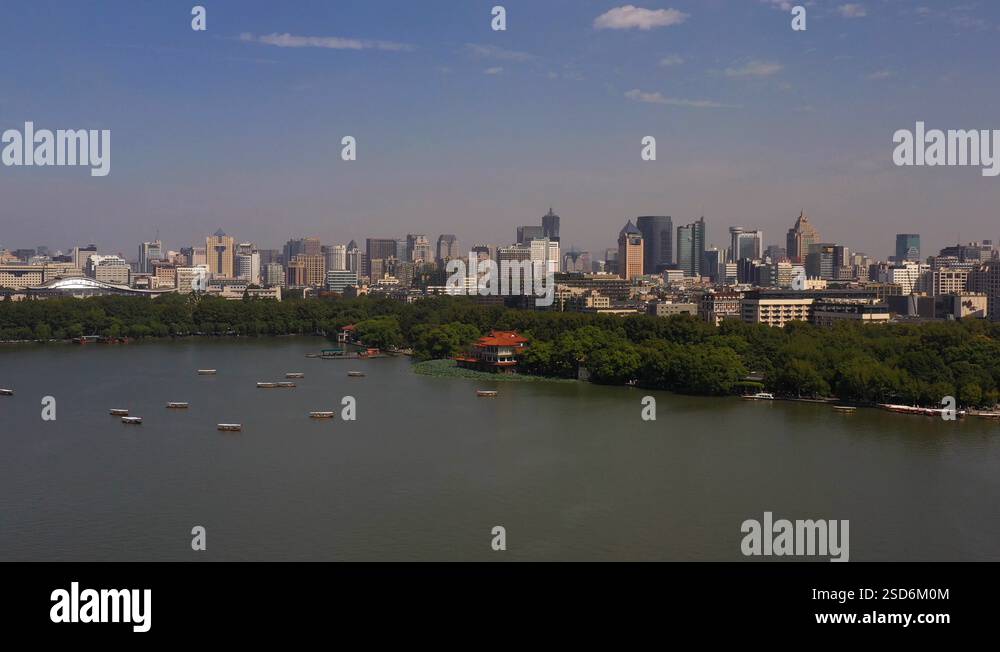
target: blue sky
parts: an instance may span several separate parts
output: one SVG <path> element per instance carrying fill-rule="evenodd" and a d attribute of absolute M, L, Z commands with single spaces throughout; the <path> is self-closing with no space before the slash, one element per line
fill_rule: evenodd
<path fill-rule="evenodd" d="M 291 237 L 318 235 L 325 241 L 456 232 L 463 247 L 476 242 L 508 243 L 518 224 L 537 223 L 551 204 L 563 219 L 564 242 L 597 252 L 610 247 L 625 219 L 644 214 L 670 214 L 678 225 L 706 215 L 711 242 L 722 246 L 731 224 L 762 228 L 768 242 L 784 243 L 784 233 L 804 208 L 825 238 L 871 254 L 888 255 L 897 231 L 922 233 L 926 254 L 958 239 L 1000 238 L 1000 179 L 983 177 L 973 168 L 896 168 L 891 165 L 892 133 L 922 120 L 937 128 L 1000 129 L 995 63 L 1000 53 L 1000 5 L 989 1 L 883 0 L 806 2 L 808 31 L 793 33 L 784 0 L 679 0 L 626 3 L 585 0 L 206 2 L 208 31 L 191 31 L 191 1 L 58 2 L 7 0 L 0 9 L 0 128 L 106 128 L 112 130 L 112 172 L 96 179 L 81 169 L 0 167 L 0 246 L 68 246 L 94 241 L 104 249 L 134 255 L 138 241 L 160 235 L 168 249 L 186 246 L 221 227 L 238 238 L 275 248 Z M 497 3 L 508 9 L 508 31 L 490 30 L 490 8 Z M 347 134 L 358 139 L 358 161 L 340 161 L 340 139 Z M 640 140 L 656 136 L 658 161 L 640 161 Z"/>

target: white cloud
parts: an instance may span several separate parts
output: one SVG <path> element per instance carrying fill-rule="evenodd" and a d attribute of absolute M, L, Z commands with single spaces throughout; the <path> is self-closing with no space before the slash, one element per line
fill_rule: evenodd
<path fill-rule="evenodd" d="M 796 4 L 788 0 L 760 0 L 761 2 L 770 6 L 774 8 L 779 9 L 785 11 L 790 11 Z"/>
<path fill-rule="evenodd" d="M 728 105 L 709 100 L 693 100 L 667 97 L 658 92 L 646 92 L 639 89 L 633 89 L 625 93 L 625 97 L 631 100 L 639 102 L 664 105 L 694 108 L 737 108 L 732 105 Z"/>
<path fill-rule="evenodd" d="M 740 66 L 736 67 L 730 67 L 725 69 L 725 74 L 730 77 L 765 77 L 773 75 L 782 70 L 783 66 L 779 63 L 756 60 L 751 60 Z"/>
<path fill-rule="evenodd" d="M 883 80 L 891 78 L 893 75 L 892 71 L 884 69 L 876 71 L 866 75 L 866 79 L 871 80 Z"/>
<path fill-rule="evenodd" d="M 391 51 L 408 51 L 413 50 L 413 46 L 406 44 L 387 41 L 328 36 L 303 36 L 286 33 L 281 34 L 275 33 L 264 35 L 255 35 L 251 33 L 243 33 L 239 35 L 241 41 L 250 42 L 279 47 L 294 48 L 314 48 L 355 50 L 372 49 Z"/>
<path fill-rule="evenodd" d="M 471 55 L 478 58 L 492 59 L 501 61 L 520 62 L 525 62 L 537 58 L 533 55 L 528 53 L 504 49 L 496 46 L 468 43 L 465 46 L 466 51 Z"/>
<path fill-rule="evenodd" d="M 662 58 L 659 62 L 659 66 L 667 67 L 679 65 L 683 64 L 685 60 L 681 56 L 677 55 L 669 55 Z"/>
<path fill-rule="evenodd" d="M 630 4 L 614 8 L 595 18 L 593 25 L 595 29 L 632 29 L 649 30 L 655 28 L 676 25 L 684 22 L 690 16 L 675 9 L 660 9 L 654 10 L 637 7 Z"/>
<path fill-rule="evenodd" d="M 494 66 L 496 67 L 491 67 L 484 70 L 484 73 L 488 75 L 497 75 L 502 73 L 504 69 L 500 66 Z"/>
<path fill-rule="evenodd" d="M 844 18 L 858 18 L 867 16 L 867 10 L 863 5 L 856 3 L 850 3 L 846 4 L 843 4 L 837 7 L 836 11 Z"/>

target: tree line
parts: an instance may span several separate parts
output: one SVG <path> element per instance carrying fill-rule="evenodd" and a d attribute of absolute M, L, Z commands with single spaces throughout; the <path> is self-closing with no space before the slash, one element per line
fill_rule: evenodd
<path fill-rule="evenodd" d="M 491 329 L 516 330 L 531 339 L 519 367 L 524 373 L 573 378 L 585 367 L 593 383 L 633 385 L 699 395 L 721 395 L 765 388 L 780 394 L 803 397 L 836 397 L 846 401 L 939 405 L 943 396 L 954 396 L 962 406 L 987 407 L 1000 403 L 1000 324 L 978 320 L 908 324 L 866 325 L 845 321 L 827 329 L 797 322 L 780 329 L 728 320 L 717 327 L 685 315 L 662 318 L 645 315 L 621 316 L 522 310 L 483 305 L 468 297 L 431 297 L 409 304 L 383 298 L 258 300 L 231 301 L 200 295 L 165 295 L 154 300 L 138 297 L 66 298 L 0 302 L 0 340 L 59 340 L 88 335 L 137 338 L 201 335 L 258 336 L 298 334 L 333 335 L 347 324 L 354 324 L 360 341 L 384 349 L 409 347 L 418 359 L 448 358 L 467 349 L 474 340 Z"/>

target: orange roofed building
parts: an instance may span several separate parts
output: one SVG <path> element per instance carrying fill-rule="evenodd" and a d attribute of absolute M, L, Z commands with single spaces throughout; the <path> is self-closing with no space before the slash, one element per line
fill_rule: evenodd
<path fill-rule="evenodd" d="M 499 331 L 493 330 L 489 335 L 482 337 L 475 343 L 471 352 L 464 356 L 456 357 L 458 366 L 465 368 L 496 373 L 512 373 L 516 371 L 517 357 L 527 345 L 528 339 L 513 331 Z"/>

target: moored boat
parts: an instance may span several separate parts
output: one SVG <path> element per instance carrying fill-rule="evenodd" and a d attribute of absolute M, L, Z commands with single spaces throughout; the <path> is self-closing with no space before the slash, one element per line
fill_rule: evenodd
<path fill-rule="evenodd" d="M 311 411 L 309 414 L 310 418 L 317 419 L 331 419 L 335 417 L 335 412 L 331 411 Z"/>
<path fill-rule="evenodd" d="M 277 387 L 282 388 L 295 388 L 296 386 L 297 385 L 293 382 L 283 381 L 282 382 L 278 382 L 276 383 Z"/>
<path fill-rule="evenodd" d="M 14 390 L 5 388 L 0 388 L 0 395 L 11 396 L 14 394 Z"/>
<path fill-rule="evenodd" d="M 774 400 L 775 398 L 772 393 L 764 392 L 757 392 L 759 393 L 742 395 L 741 399 L 748 400 Z"/>
<path fill-rule="evenodd" d="M 845 413 L 851 413 L 855 412 L 858 408 L 851 406 L 840 406 L 838 405 L 833 407 L 834 411 Z"/>
<path fill-rule="evenodd" d="M 128 409 L 117 408 L 113 408 L 109 410 L 110 415 L 115 416 L 126 416 L 130 413 Z"/>
<path fill-rule="evenodd" d="M 197 372 L 198 375 L 216 375 L 217 371 L 216 369 L 198 369 Z"/>
<path fill-rule="evenodd" d="M 317 353 L 308 353 L 304 356 L 307 358 L 317 358 L 321 356 Z"/>
<path fill-rule="evenodd" d="M 347 375 L 350 377 L 364 377 L 366 373 L 359 371 L 349 371 Z"/>
<path fill-rule="evenodd" d="M 121 416 L 121 422 L 125 424 L 142 424 L 142 417 L 134 416 Z"/>
<path fill-rule="evenodd" d="M 166 406 L 167 408 L 176 409 L 185 409 L 189 407 L 189 402 L 168 402 Z"/>
<path fill-rule="evenodd" d="M 304 378 L 305 373 L 299 372 L 289 372 L 285 374 L 285 378 L 292 379 L 299 379 Z"/>
<path fill-rule="evenodd" d="M 242 431 L 242 424 L 234 423 L 219 423 L 216 428 L 220 431 Z"/>
<path fill-rule="evenodd" d="M 257 382 L 256 384 L 257 388 L 274 388 L 278 387 L 278 383 L 274 382 Z"/>
<path fill-rule="evenodd" d="M 498 391 L 494 390 L 477 390 L 475 394 L 479 397 L 494 397 L 498 396 Z"/>

